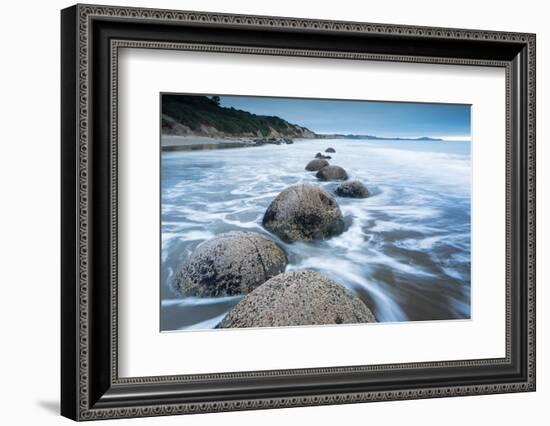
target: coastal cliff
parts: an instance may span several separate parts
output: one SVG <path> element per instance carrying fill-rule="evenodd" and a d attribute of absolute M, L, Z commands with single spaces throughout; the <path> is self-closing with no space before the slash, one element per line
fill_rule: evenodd
<path fill-rule="evenodd" d="M 304 127 L 290 123 L 280 117 L 259 115 L 229 107 L 220 106 L 219 97 L 196 96 L 192 95 L 185 96 L 164 94 L 162 98 L 162 135 L 193 136 L 216 138 L 277 138 L 281 137 L 294 138 L 315 138 L 317 134 Z"/>

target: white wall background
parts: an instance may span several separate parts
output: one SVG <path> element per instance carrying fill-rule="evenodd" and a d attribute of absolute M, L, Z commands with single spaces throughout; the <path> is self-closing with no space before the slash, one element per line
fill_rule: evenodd
<path fill-rule="evenodd" d="M 47 1 L 13 1 L 2 4 L 0 88 L 0 145 L 0 194 L 2 202 L 0 208 L 0 396 L 2 425 L 28 424 L 69 424 L 68 420 L 58 416 L 59 392 L 59 175 L 59 10 L 73 3 L 56 0 Z M 466 425 L 488 423 L 506 425 L 529 423 L 537 425 L 548 424 L 548 403 L 550 399 L 550 316 L 547 311 L 550 306 L 550 293 L 546 287 L 550 277 L 550 231 L 547 219 L 550 215 L 550 200 L 547 187 L 550 183 L 550 150 L 547 144 L 550 129 L 546 118 L 550 113 L 548 82 L 550 74 L 550 35 L 544 1 L 536 0 L 512 1 L 506 0 L 445 2 L 434 0 L 363 2 L 350 0 L 328 1 L 312 1 L 281 0 L 266 2 L 247 0 L 123 0 L 115 1 L 103 0 L 102 4 L 110 4 L 181 9 L 422 25 L 533 32 L 537 33 L 538 179 L 538 292 L 538 389 L 536 393 L 304 408 L 147 419 L 119 420 L 117 424 L 138 424 L 240 425 L 313 423 L 317 425 L 352 424 Z"/>

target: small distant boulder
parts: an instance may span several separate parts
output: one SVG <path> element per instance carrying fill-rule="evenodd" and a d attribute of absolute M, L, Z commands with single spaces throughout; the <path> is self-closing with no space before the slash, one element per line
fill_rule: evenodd
<path fill-rule="evenodd" d="M 331 159 L 331 156 L 327 156 L 322 154 L 323 153 L 318 152 L 315 156 L 315 158 L 322 159 Z"/>
<path fill-rule="evenodd" d="M 368 190 L 366 186 L 362 182 L 358 181 L 349 181 L 341 184 L 337 187 L 335 191 L 337 195 L 342 197 L 357 198 L 366 198 L 370 195 Z"/>
<path fill-rule="evenodd" d="M 265 228 L 286 242 L 300 241 L 321 240 L 340 234 L 344 229 L 344 222 L 342 213 L 335 199 L 326 191 L 316 185 L 306 184 L 292 185 L 280 193 L 272 202 L 267 209 L 262 222 Z"/>
<path fill-rule="evenodd" d="M 334 153 L 336 152 L 334 148 L 330 147 L 326 149 L 325 152 L 330 153 Z"/>
<path fill-rule="evenodd" d="M 246 294 L 272 277 L 284 271 L 287 264 L 287 257 L 284 251 L 274 242 L 260 234 L 249 232 L 233 231 L 221 234 L 199 245 L 191 255 L 177 270 L 172 283 L 175 290 L 183 296 L 213 297 Z"/>
<path fill-rule="evenodd" d="M 314 159 L 316 160 L 312 160 L 306 165 L 305 169 L 308 171 L 316 171 L 320 170 L 324 167 L 328 166 L 329 164 L 328 160 L 322 159 Z"/>
<path fill-rule="evenodd" d="M 256 289 L 239 302 L 220 323 L 219 328 L 273 327 L 340 324 L 370 323 L 376 322 L 376 318 L 368 307 L 357 297 L 343 287 L 319 272 L 308 270 L 283 273 L 272 278 Z"/>
<path fill-rule="evenodd" d="M 322 181 L 328 181 L 347 180 L 348 176 L 347 172 L 342 167 L 338 166 L 329 165 L 319 170 L 316 175 L 317 178 Z"/>

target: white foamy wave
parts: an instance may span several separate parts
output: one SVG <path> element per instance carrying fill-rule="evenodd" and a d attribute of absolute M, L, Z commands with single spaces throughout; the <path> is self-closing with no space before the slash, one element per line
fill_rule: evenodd
<path fill-rule="evenodd" d="M 178 299 L 173 299 L 163 300 L 161 303 L 162 306 L 168 307 L 172 307 L 176 306 L 179 307 L 192 306 L 209 305 L 220 304 L 230 302 L 239 301 L 243 296 L 227 296 L 225 297 L 217 297 L 213 298 L 209 297 L 189 297 Z"/>

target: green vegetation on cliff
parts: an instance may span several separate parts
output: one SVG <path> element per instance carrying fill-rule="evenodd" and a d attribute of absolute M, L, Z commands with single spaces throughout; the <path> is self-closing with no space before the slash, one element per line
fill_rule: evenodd
<path fill-rule="evenodd" d="M 280 117 L 259 115 L 229 107 L 224 107 L 219 104 L 219 97 L 196 96 L 192 95 L 170 95 L 164 94 L 162 98 L 162 134 L 207 136 L 218 137 L 222 136 L 237 137 L 266 137 L 281 136 L 302 138 L 315 137 L 315 133 L 303 127 L 288 122 Z"/>

